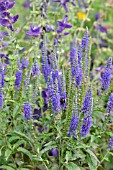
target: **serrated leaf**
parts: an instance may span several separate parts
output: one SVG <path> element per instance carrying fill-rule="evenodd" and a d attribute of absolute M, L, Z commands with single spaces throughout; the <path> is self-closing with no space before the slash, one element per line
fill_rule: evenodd
<path fill-rule="evenodd" d="M 32 155 L 29 151 L 24 148 L 19 147 L 19 148 L 16 150 L 25 154 L 32 160 Z"/>
<path fill-rule="evenodd" d="M 65 167 L 69 170 L 80 170 L 79 166 L 78 166 L 72 162 L 71 162 L 67 164 L 65 162 Z"/>
<path fill-rule="evenodd" d="M 0 166 L 0 168 L 1 168 L 5 170 L 16 170 L 12 168 L 12 167 L 4 165 Z"/>
<path fill-rule="evenodd" d="M 12 152 L 12 151 L 8 149 L 8 150 L 5 151 L 5 156 L 7 161 L 10 156 Z"/>
<path fill-rule="evenodd" d="M 20 140 L 13 145 L 13 149 L 17 148 L 21 145 L 25 143 L 25 140 Z"/>

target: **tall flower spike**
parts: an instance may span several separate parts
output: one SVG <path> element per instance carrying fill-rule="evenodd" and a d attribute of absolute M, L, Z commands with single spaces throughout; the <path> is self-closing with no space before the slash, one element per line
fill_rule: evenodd
<path fill-rule="evenodd" d="M 113 135 L 110 139 L 110 141 L 108 145 L 108 150 L 109 150 L 113 149 Z"/>
<path fill-rule="evenodd" d="M 82 86 L 82 68 L 81 63 L 78 63 L 76 68 L 77 72 L 76 77 L 76 85 L 77 87 Z"/>
<path fill-rule="evenodd" d="M 58 89 L 58 81 L 56 78 L 53 83 L 53 87 L 52 98 L 52 106 L 54 113 L 59 113 L 61 109 L 60 104 L 60 95 Z"/>
<path fill-rule="evenodd" d="M 111 80 L 112 68 L 112 58 L 110 58 L 112 57 L 108 58 L 105 70 L 104 71 L 101 75 L 101 84 L 102 82 L 101 89 L 103 90 L 107 90 L 109 88 Z"/>
<path fill-rule="evenodd" d="M 15 89 L 18 90 L 20 89 L 20 85 L 22 80 L 22 70 L 18 70 L 20 71 L 16 71 L 16 75 L 14 76 L 16 76 L 15 85 Z"/>
<path fill-rule="evenodd" d="M 26 79 L 24 81 L 24 91 L 27 97 L 28 97 L 29 91 L 30 78 L 30 70 L 28 70 L 26 77 Z"/>
<path fill-rule="evenodd" d="M 62 110 L 66 110 L 66 102 L 67 104 L 66 100 L 67 96 L 66 98 L 66 87 L 65 76 L 61 71 L 58 75 L 58 87 L 60 95 L 60 102 Z"/>
<path fill-rule="evenodd" d="M 78 58 L 76 53 L 76 48 L 78 48 L 76 47 L 76 39 L 75 39 L 76 38 L 74 34 L 74 39 L 73 38 L 72 49 L 71 50 L 72 53 L 70 54 L 71 57 L 70 57 L 70 61 L 71 61 L 71 75 L 73 80 L 74 80 L 74 82 L 76 82 L 76 76 L 78 75 Z M 75 84 L 76 85 L 76 83 Z M 74 44 L 75 44 L 75 45 Z M 75 47 L 74 47 L 75 46 Z"/>
<path fill-rule="evenodd" d="M 42 56 L 42 72 L 44 76 L 45 81 L 47 82 L 48 81 L 48 77 L 50 74 L 50 67 L 47 56 L 47 44 L 46 40 L 47 42 L 46 37 L 44 37 L 41 48 Z"/>
<path fill-rule="evenodd" d="M 113 93 L 112 92 L 110 96 L 109 97 L 109 98 L 106 111 L 110 112 L 109 113 L 113 111 Z"/>
<path fill-rule="evenodd" d="M 0 60 L 0 111 L 3 107 L 3 98 L 2 85 L 2 64 Z"/>
<path fill-rule="evenodd" d="M 88 49 L 89 40 L 88 33 L 88 29 L 86 27 L 86 30 L 82 39 L 82 49 L 85 51 L 89 50 Z"/>
<path fill-rule="evenodd" d="M 29 102 L 25 102 L 24 105 L 24 119 L 26 120 L 31 118 L 31 107 Z"/>
<path fill-rule="evenodd" d="M 70 136 L 75 134 L 75 131 L 78 125 L 79 121 L 79 119 L 78 114 L 74 115 L 73 115 L 71 119 L 70 126 L 68 134 Z"/>
<path fill-rule="evenodd" d="M 80 135 L 83 137 L 86 137 L 92 125 L 92 117 L 90 116 L 86 117 L 85 117 L 82 123 Z"/>
<path fill-rule="evenodd" d="M 35 60 L 32 67 L 32 75 L 35 77 L 39 75 L 39 69 L 37 61 Z"/>
<path fill-rule="evenodd" d="M 71 46 L 70 55 L 70 61 L 71 65 L 72 65 L 75 59 L 76 55 L 76 49 L 77 51 L 76 47 L 77 48 L 76 35 L 77 34 L 74 34 L 73 41 Z"/>
<path fill-rule="evenodd" d="M 87 115 L 92 114 L 90 112 L 92 104 L 92 89 L 90 88 L 86 94 L 85 98 L 83 102 L 83 105 L 81 110 L 86 114 L 84 115 Z"/>
<path fill-rule="evenodd" d="M 28 59 L 25 57 L 22 59 L 22 68 L 24 69 L 28 67 L 29 63 Z"/>
<path fill-rule="evenodd" d="M 75 90 L 75 96 L 73 98 L 73 102 L 72 109 L 73 107 L 72 112 L 72 116 L 70 124 L 70 126 L 68 134 L 69 136 L 72 135 L 73 135 L 73 138 L 75 136 L 75 132 L 73 131 L 75 131 L 77 127 L 79 122 L 78 109 L 78 103 L 77 99 L 78 101 L 77 92 L 77 87 Z"/>

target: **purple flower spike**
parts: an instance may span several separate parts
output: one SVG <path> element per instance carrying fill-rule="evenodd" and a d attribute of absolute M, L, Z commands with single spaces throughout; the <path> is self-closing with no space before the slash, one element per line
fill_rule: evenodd
<path fill-rule="evenodd" d="M 42 35 L 41 27 L 34 26 L 30 26 L 30 31 L 27 31 L 26 34 L 31 36 L 38 37 L 41 33 Z"/>
<path fill-rule="evenodd" d="M 113 112 L 113 93 L 111 93 L 111 94 L 108 101 L 107 108 L 106 110 L 110 113 L 112 110 Z"/>
<path fill-rule="evenodd" d="M 24 120 L 30 119 L 31 117 L 31 108 L 30 103 L 26 102 L 25 104 L 24 102 Z"/>
<path fill-rule="evenodd" d="M 32 73 L 34 77 L 38 76 L 39 74 L 39 69 L 37 61 L 35 60 L 33 65 L 32 68 Z"/>
<path fill-rule="evenodd" d="M 112 58 L 108 58 L 105 70 L 101 75 L 101 83 L 102 81 L 101 89 L 103 90 L 107 90 L 109 88 L 111 80 L 112 68 Z"/>
<path fill-rule="evenodd" d="M 57 31 L 58 34 L 63 32 L 67 27 L 69 29 L 73 26 L 70 24 L 68 24 L 68 16 L 65 16 L 64 20 L 60 21 L 57 21 L 57 23 L 59 27 L 59 29 Z M 67 32 L 63 33 L 66 34 L 67 34 Z M 69 35 L 69 32 L 68 33 Z"/>
<path fill-rule="evenodd" d="M 89 115 L 88 117 L 84 118 L 82 125 L 80 134 L 82 137 L 86 137 L 92 125 L 92 119 Z"/>
<path fill-rule="evenodd" d="M 69 132 L 69 137 L 71 135 L 73 131 L 75 131 L 78 125 L 79 121 L 79 118 L 77 113 L 75 116 L 74 114 L 71 120 Z"/>
<path fill-rule="evenodd" d="M 110 141 L 108 145 L 108 150 L 109 150 L 113 149 L 113 135 L 110 139 Z"/>
<path fill-rule="evenodd" d="M 87 28 L 82 39 L 82 49 L 86 51 L 87 51 L 89 42 L 88 31 L 88 30 Z"/>
<path fill-rule="evenodd" d="M 49 156 L 52 156 L 56 158 L 57 156 L 58 158 L 59 152 L 57 148 L 52 148 L 48 153 Z"/>
<path fill-rule="evenodd" d="M 3 96 L 2 89 L 0 89 L 0 111 L 3 107 Z"/>
<path fill-rule="evenodd" d="M 22 71 L 20 70 L 21 71 L 16 71 L 16 76 L 15 85 L 15 89 L 18 90 L 20 89 L 20 85 L 22 80 Z"/>
<path fill-rule="evenodd" d="M 88 114 L 90 114 L 90 110 L 91 106 L 92 102 L 91 104 L 92 98 L 92 92 L 91 87 L 86 94 L 85 98 L 83 102 L 83 105 L 81 110 L 87 115 Z"/>
<path fill-rule="evenodd" d="M 24 69 L 28 67 L 29 63 L 28 59 L 25 57 L 22 59 L 22 68 Z"/>

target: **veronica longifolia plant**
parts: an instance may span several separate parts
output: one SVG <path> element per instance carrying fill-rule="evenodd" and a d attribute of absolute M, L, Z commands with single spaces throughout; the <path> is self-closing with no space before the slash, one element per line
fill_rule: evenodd
<path fill-rule="evenodd" d="M 52 1 L 44 0 L 35 0 L 27 1 L 30 15 L 24 26 L 17 31 L 12 24 L 17 23 L 18 15 L 12 16 L 8 9 L 12 9 L 15 3 L 8 0 L 2 1 L 0 3 L 0 23 L 3 29 L 4 28 L 8 30 L 0 32 L 1 49 L 5 49 L 0 54 L 0 124 L 0 155 L 0 169 L 38 169 L 42 170 L 51 169 L 59 170 L 72 169 L 85 169 L 96 170 L 103 163 L 103 159 L 106 159 L 106 154 L 104 155 L 104 149 L 103 142 L 105 145 L 105 152 L 111 153 L 113 146 L 113 135 L 111 130 L 113 106 L 113 91 L 111 87 L 112 79 L 112 57 L 108 58 L 107 63 L 99 79 L 94 75 L 94 79 L 90 79 L 90 71 L 94 70 L 91 67 L 91 45 L 90 36 L 88 32 L 88 28 L 85 29 L 81 39 L 80 38 L 81 33 L 76 35 L 75 25 L 69 13 L 64 14 L 64 19 L 58 18 L 60 15 L 57 16 L 55 12 L 57 9 L 55 5 L 59 5 L 66 10 L 58 9 L 62 11 L 67 12 L 76 10 L 76 9 L 74 0 L 56 0 Z M 78 1 L 77 3 L 80 7 L 88 8 L 88 5 L 86 1 Z M 2 44 L 5 38 L 10 38 L 8 49 L 6 48 L 8 44 L 3 48 Z M 98 95 L 96 95 L 97 90 L 100 90 Z M 52 14 L 52 13 L 55 17 L 55 23 Z M 21 41 L 18 37 L 23 37 Z M 23 51 L 23 43 L 25 47 Z M 22 36 L 20 35 L 22 30 Z"/>

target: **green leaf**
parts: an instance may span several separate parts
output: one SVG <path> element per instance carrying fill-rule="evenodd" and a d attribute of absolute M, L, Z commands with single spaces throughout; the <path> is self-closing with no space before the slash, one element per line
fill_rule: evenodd
<path fill-rule="evenodd" d="M 108 153 L 113 156 L 113 153 L 111 152 Z"/>
<path fill-rule="evenodd" d="M 67 163 L 72 157 L 72 153 L 68 151 L 66 151 L 66 157 L 65 158 Z"/>
<path fill-rule="evenodd" d="M 43 153 L 44 153 L 53 148 L 58 147 L 55 145 L 51 145 L 53 146 L 49 146 L 41 150 L 38 156 L 39 157 L 41 157 Z"/>
<path fill-rule="evenodd" d="M 29 137 L 28 137 L 24 134 L 20 132 L 14 131 L 14 133 L 24 138 L 28 141 L 32 143 L 33 145 L 34 143 L 33 139 L 32 139 Z"/>
<path fill-rule="evenodd" d="M 25 154 L 32 160 L 32 155 L 29 151 L 24 148 L 19 147 L 19 148 L 16 150 Z"/>
<path fill-rule="evenodd" d="M 13 168 L 9 166 L 3 165 L 4 166 L 0 166 L 0 168 L 8 170 L 16 170 L 14 169 Z"/>
<path fill-rule="evenodd" d="M 96 156 L 91 150 L 87 149 L 86 152 L 88 152 L 90 156 L 95 158 L 97 161 L 98 162 L 100 162 Z"/>
<path fill-rule="evenodd" d="M 21 145 L 25 143 L 25 140 L 18 140 L 20 141 L 16 142 L 17 143 L 13 145 L 13 149 L 17 148 Z"/>
<path fill-rule="evenodd" d="M 27 168 L 21 168 L 18 170 L 30 170 Z"/>
<path fill-rule="evenodd" d="M 10 156 L 12 152 L 12 151 L 8 149 L 8 150 L 5 151 L 5 156 L 7 161 Z"/>
<path fill-rule="evenodd" d="M 44 145 L 45 147 L 55 144 L 55 142 L 53 141 L 51 141 L 49 142 Z"/>
<path fill-rule="evenodd" d="M 77 165 L 72 162 L 71 162 L 67 164 L 65 162 L 65 167 L 69 170 L 80 170 L 80 169 Z"/>
<path fill-rule="evenodd" d="M 97 162 L 95 158 L 90 156 L 88 153 L 87 158 L 87 159 L 90 170 L 97 170 Z"/>
<path fill-rule="evenodd" d="M 18 136 L 11 136 L 13 137 L 9 138 L 9 141 L 10 143 L 15 140 L 20 139 L 20 137 Z"/>

